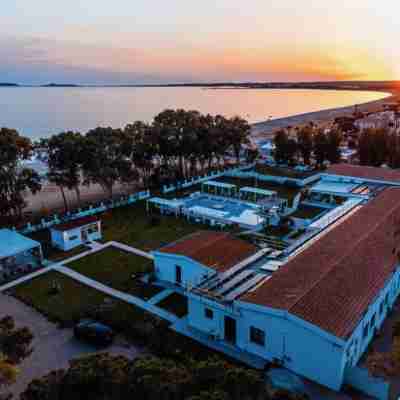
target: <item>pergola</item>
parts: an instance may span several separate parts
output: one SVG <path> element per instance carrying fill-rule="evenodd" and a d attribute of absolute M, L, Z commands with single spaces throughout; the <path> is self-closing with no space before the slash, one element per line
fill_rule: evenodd
<path fill-rule="evenodd" d="M 10 229 L 0 229 L 0 272 L 8 272 L 21 266 L 34 263 L 38 261 L 41 262 L 43 258 L 41 244 Z"/>
<path fill-rule="evenodd" d="M 253 187 L 242 187 L 239 192 L 239 196 L 241 199 L 244 198 L 249 199 L 251 197 L 252 201 L 256 202 L 261 199 L 267 199 L 272 200 L 277 198 L 277 192 Z"/>
<path fill-rule="evenodd" d="M 221 182 L 213 181 L 207 181 L 202 183 L 202 192 L 215 195 L 226 196 L 232 197 L 236 195 L 237 191 L 237 186 L 235 185 Z"/>
<path fill-rule="evenodd" d="M 184 202 L 180 200 L 172 199 L 174 200 L 168 199 L 166 199 L 158 197 L 154 197 L 148 200 L 147 201 L 147 212 L 149 212 L 149 205 L 152 204 L 156 206 L 160 211 L 162 213 L 168 212 L 173 213 L 177 216 L 180 212 L 181 208 L 184 204 Z"/>

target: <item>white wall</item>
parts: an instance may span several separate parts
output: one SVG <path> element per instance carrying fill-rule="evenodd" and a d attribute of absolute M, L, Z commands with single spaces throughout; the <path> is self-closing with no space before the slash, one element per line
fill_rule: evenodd
<path fill-rule="evenodd" d="M 176 266 L 180 266 L 182 271 L 182 285 L 189 286 L 193 286 L 199 284 L 202 279 L 215 273 L 215 271 L 195 261 L 183 256 L 172 254 L 163 253 L 155 251 L 151 253 L 155 256 L 154 262 L 156 279 L 172 283 L 176 283 Z"/>
<path fill-rule="evenodd" d="M 321 331 L 315 327 L 282 311 L 269 310 L 265 307 L 261 307 L 241 302 L 242 307 L 240 311 L 242 318 L 239 325 L 238 340 L 238 346 L 247 351 L 261 356 L 270 361 L 277 360 L 282 361 L 285 367 L 300 375 L 313 380 L 334 390 L 339 390 L 341 386 L 343 377 L 342 361 L 344 344 L 336 338 Z M 266 338 L 265 347 L 250 342 L 249 334 L 251 326 L 264 330 Z"/>
<path fill-rule="evenodd" d="M 398 267 L 392 277 L 387 283 L 374 302 L 371 304 L 351 336 L 348 340 L 346 346 L 346 352 L 344 360 L 344 364 L 350 367 L 355 366 L 367 348 L 374 336 L 375 331 L 379 330 L 383 323 L 389 311 L 400 294 L 400 267 Z M 369 327 L 367 337 L 364 337 L 364 328 L 367 324 Z M 375 315 L 375 323 L 371 324 L 372 316 Z M 386 296 L 388 300 L 387 305 L 385 301 Z M 381 304 L 383 304 L 382 313 L 381 312 Z"/>

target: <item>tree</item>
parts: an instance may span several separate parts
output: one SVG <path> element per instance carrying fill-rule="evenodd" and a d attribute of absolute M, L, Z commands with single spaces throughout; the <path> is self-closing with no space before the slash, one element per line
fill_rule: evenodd
<path fill-rule="evenodd" d="M 227 122 L 227 132 L 229 143 L 232 147 L 238 164 L 240 161 L 240 152 L 244 144 L 248 144 L 249 140 L 248 138 L 251 131 L 251 127 L 247 121 L 237 116 L 230 118 Z"/>
<path fill-rule="evenodd" d="M 297 132 L 297 143 L 299 151 L 303 160 L 304 164 L 309 165 L 311 161 L 311 157 L 313 148 L 313 128 L 309 125 L 299 129 Z"/>
<path fill-rule="evenodd" d="M 322 129 L 318 129 L 315 135 L 314 136 L 314 151 L 313 151 L 316 162 L 319 167 L 322 167 L 324 163 L 327 159 L 327 154 L 328 142 L 326 134 L 324 133 Z"/>
<path fill-rule="evenodd" d="M 68 400 L 72 399 L 110 400 L 135 398 L 139 399 L 176 400 L 188 399 L 195 400 L 212 400 L 216 399 L 237 400 L 269 399 L 265 384 L 261 373 L 245 368 L 232 365 L 217 357 L 202 361 L 187 359 L 183 362 L 165 358 L 149 357 L 139 358 L 133 361 L 121 356 L 112 356 L 108 354 L 94 354 L 71 361 L 68 369 L 53 372 L 40 379 L 33 380 L 21 396 L 21 400 Z"/>
<path fill-rule="evenodd" d="M 32 348 L 31 346 L 33 338 L 33 333 L 26 327 L 16 329 L 13 317 L 7 316 L 0 320 L 0 388 L 10 385 L 11 383 L 15 382 L 19 371 L 17 365 L 19 364 L 32 353 Z M 0 399 L 2 399 L 1 394 Z"/>
<path fill-rule="evenodd" d="M 50 181 L 59 186 L 63 198 L 65 209 L 67 210 L 68 206 L 65 194 L 65 188 L 71 190 L 75 190 L 79 206 L 81 202 L 80 190 L 81 178 L 81 165 L 83 161 L 83 139 L 80 133 L 70 132 L 63 132 L 57 135 L 53 135 L 47 142 L 46 145 L 48 153 L 48 162 L 49 170 L 48 177 Z"/>
<path fill-rule="evenodd" d="M 343 139 L 343 137 L 340 131 L 336 129 L 332 129 L 327 132 L 326 152 L 326 157 L 327 159 L 331 164 L 340 162 L 341 158 L 341 156 L 340 145 Z"/>
<path fill-rule="evenodd" d="M 131 169 L 131 161 L 124 155 L 123 142 L 123 134 L 120 129 L 104 128 L 99 127 L 87 133 L 83 142 L 82 161 L 82 168 L 85 178 L 86 183 L 94 183 L 99 184 L 111 199 L 113 195 L 113 189 L 116 183 L 123 180 Z"/>
<path fill-rule="evenodd" d="M 32 145 L 29 139 L 19 135 L 17 131 L 1 127 L 0 132 L 0 216 L 12 216 L 22 217 L 22 210 L 27 206 L 23 195 L 24 191 L 29 190 L 34 194 L 41 190 L 40 177 L 34 170 L 27 168 L 21 168 L 20 162 L 29 158 L 32 151 Z"/>
<path fill-rule="evenodd" d="M 388 146 L 389 140 L 388 134 L 386 130 L 382 129 L 367 129 L 362 132 L 359 138 L 358 145 L 358 154 L 361 165 L 369 165 L 378 167 L 385 163 L 389 156 Z"/>
<path fill-rule="evenodd" d="M 289 164 L 293 163 L 297 152 L 298 148 L 297 144 L 295 140 L 290 138 L 285 130 L 281 130 L 276 133 L 273 141 L 275 146 L 274 157 L 277 163 L 285 163 Z"/>

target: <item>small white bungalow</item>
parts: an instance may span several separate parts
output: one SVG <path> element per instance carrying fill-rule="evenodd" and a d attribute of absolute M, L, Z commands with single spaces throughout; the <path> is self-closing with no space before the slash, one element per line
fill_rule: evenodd
<path fill-rule="evenodd" d="M 98 240 L 102 238 L 101 226 L 101 222 L 96 216 L 89 216 L 54 226 L 50 228 L 52 245 L 64 251 L 68 251 L 87 242 L 94 240 Z"/>
<path fill-rule="evenodd" d="M 10 276 L 21 271 L 30 270 L 39 267 L 43 259 L 41 245 L 40 243 L 9 229 L 0 229 L 0 279 L 6 279 Z"/>

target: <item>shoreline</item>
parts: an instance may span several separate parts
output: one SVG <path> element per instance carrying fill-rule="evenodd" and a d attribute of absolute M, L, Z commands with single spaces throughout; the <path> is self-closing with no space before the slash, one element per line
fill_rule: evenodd
<path fill-rule="evenodd" d="M 383 98 L 378 100 L 374 100 L 366 103 L 356 104 L 348 106 L 333 108 L 288 116 L 271 120 L 263 121 L 251 124 L 252 131 L 251 134 L 251 139 L 256 142 L 258 141 L 271 139 L 276 131 L 291 126 L 299 126 L 304 125 L 310 122 L 314 122 L 318 124 L 325 123 L 332 121 L 337 117 L 348 116 L 353 113 L 355 106 L 357 106 L 358 110 L 364 112 L 376 112 L 386 103 L 400 100 L 400 91 L 392 90 L 386 90 L 378 91 L 376 92 L 382 92 L 388 94 Z"/>

